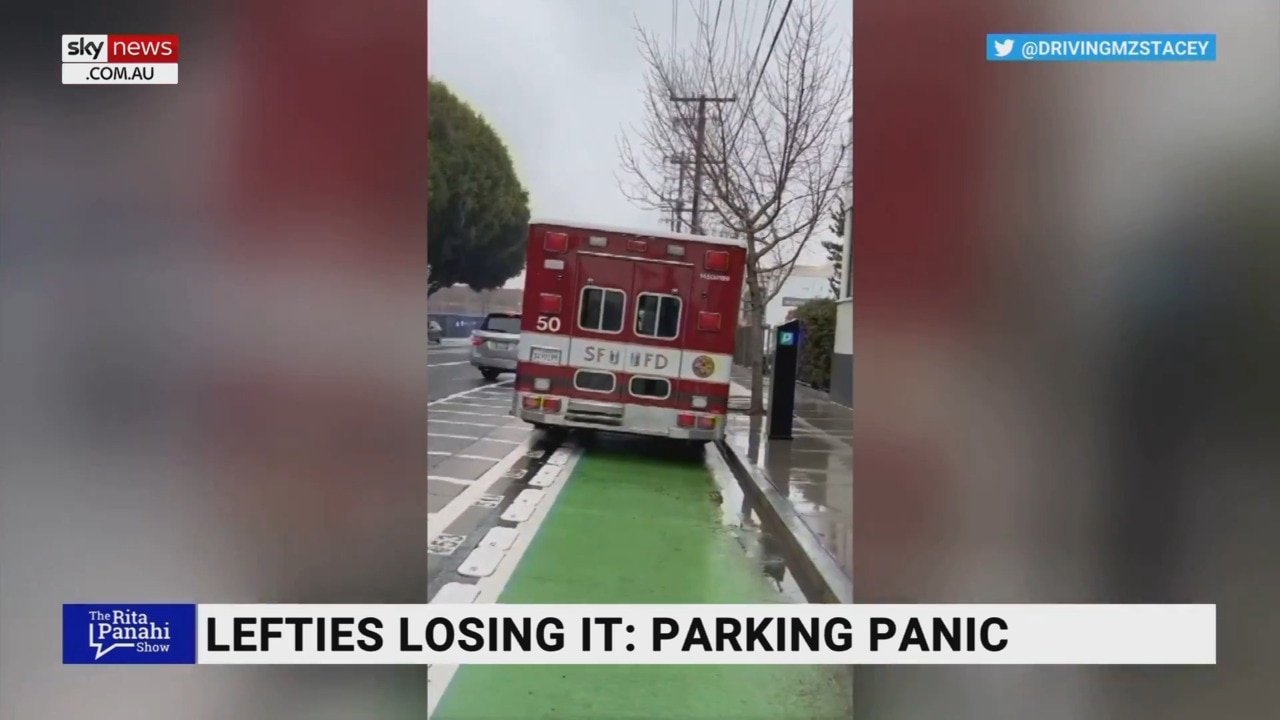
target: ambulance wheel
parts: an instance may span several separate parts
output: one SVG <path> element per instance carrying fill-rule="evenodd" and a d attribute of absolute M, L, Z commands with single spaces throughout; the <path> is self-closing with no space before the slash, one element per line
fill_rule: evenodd
<path fill-rule="evenodd" d="M 499 374 L 498 371 L 490 369 L 481 369 L 481 373 L 484 380 L 492 382 L 496 380 Z"/>

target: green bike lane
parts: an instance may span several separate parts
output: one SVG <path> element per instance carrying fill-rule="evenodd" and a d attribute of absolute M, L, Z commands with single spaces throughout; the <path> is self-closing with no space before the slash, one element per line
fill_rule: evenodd
<path fill-rule="evenodd" d="M 511 604 L 618 603 L 694 603 L 709 604 L 786 602 L 776 583 L 762 571 L 760 557 L 752 557 L 750 530 L 726 524 L 721 506 L 725 499 L 705 462 L 657 445 L 629 446 L 588 448 L 580 458 L 496 601 Z M 456 669 L 432 720 L 533 720 L 543 718 L 601 720 L 626 718 L 820 720 L 849 717 L 852 709 L 845 669 L 817 666 L 499 666 L 469 665 Z"/>

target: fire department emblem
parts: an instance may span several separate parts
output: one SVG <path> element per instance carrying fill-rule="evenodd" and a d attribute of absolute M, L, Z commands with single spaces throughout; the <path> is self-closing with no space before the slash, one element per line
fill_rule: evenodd
<path fill-rule="evenodd" d="M 692 364 L 692 371 L 697 377 L 705 379 L 714 373 L 716 368 L 714 360 L 709 355 L 700 355 L 695 358 Z"/>

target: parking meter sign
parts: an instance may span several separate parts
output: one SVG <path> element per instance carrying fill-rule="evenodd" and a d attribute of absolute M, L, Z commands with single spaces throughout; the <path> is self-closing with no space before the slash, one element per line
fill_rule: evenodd
<path fill-rule="evenodd" d="M 792 332 L 780 332 L 779 343 L 782 346 L 791 346 L 795 344 L 795 334 Z"/>

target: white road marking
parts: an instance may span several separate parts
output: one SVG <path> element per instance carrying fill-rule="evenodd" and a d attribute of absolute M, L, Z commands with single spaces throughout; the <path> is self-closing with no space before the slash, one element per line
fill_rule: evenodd
<path fill-rule="evenodd" d="M 460 421 L 437 419 L 433 417 L 429 419 L 429 425 L 433 423 L 453 425 L 457 425 L 495 429 L 532 429 L 525 423 L 517 424 L 507 424 L 497 425 L 490 423 L 483 423 Z"/>
<path fill-rule="evenodd" d="M 437 367 L 442 367 L 462 365 L 469 364 L 469 361 L 459 361 L 457 362 L 435 363 L 428 363 L 428 368 Z"/>
<path fill-rule="evenodd" d="M 442 403 L 442 405 L 480 407 L 489 407 L 508 408 L 511 404 L 511 396 L 509 393 L 504 397 L 487 397 L 478 395 Z"/>
<path fill-rule="evenodd" d="M 472 485 L 475 481 L 474 479 L 470 480 L 443 476 L 428 475 L 428 481 L 436 481 L 459 485 Z"/>
<path fill-rule="evenodd" d="M 433 438 L 461 439 L 466 440 L 473 440 L 478 441 L 482 439 L 480 436 L 468 436 L 448 434 L 438 433 L 433 433 L 429 431 L 428 434 L 428 439 Z"/>
<path fill-rule="evenodd" d="M 495 603 L 510 580 L 538 530 L 552 507 L 559 493 L 567 483 L 582 452 L 580 448 L 574 447 L 563 466 L 559 466 L 561 482 L 557 482 L 543 492 L 543 496 L 533 509 L 532 515 L 520 525 L 510 548 L 487 576 L 481 578 L 472 586 L 479 591 L 472 596 L 461 583 L 458 588 L 450 584 L 441 588 L 431 602 L 445 604 L 474 603 Z M 457 671 L 459 665 L 437 665 L 428 667 L 427 679 L 428 683 L 427 720 L 431 718 Z M 483 548 L 489 550 L 496 549 L 491 545 Z"/>
<path fill-rule="evenodd" d="M 500 462 L 505 458 L 497 458 L 493 457 L 467 454 L 461 454 L 444 451 L 434 451 L 428 450 L 428 455 L 443 456 L 473 460 L 496 462 Z"/>
<path fill-rule="evenodd" d="M 479 442 L 488 442 L 517 445 L 520 441 L 509 440 L 474 436 L 468 436 L 428 432 L 428 441 L 432 438 L 441 438 L 454 439 L 471 440 Z"/>
<path fill-rule="evenodd" d="M 449 414 L 482 417 L 509 417 L 508 413 L 481 413 L 443 409 L 434 409 L 430 412 L 433 414 L 440 413 L 447 413 Z"/>
<path fill-rule="evenodd" d="M 529 451 L 532 440 L 530 439 L 514 448 L 501 460 L 497 462 L 474 482 L 433 515 L 428 526 L 428 540 L 441 534 L 467 510 L 483 497 L 499 479 Z"/>
<path fill-rule="evenodd" d="M 466 396 L 470 394 L 485 390 L 491 389 L 498 386 L 504 386 L 513 383 L 514 379 L 495 382 L 493 385 L 482 386 L 458 392 L 436 400 L 428 402 L 428 407 L 457 398 Z"/>

